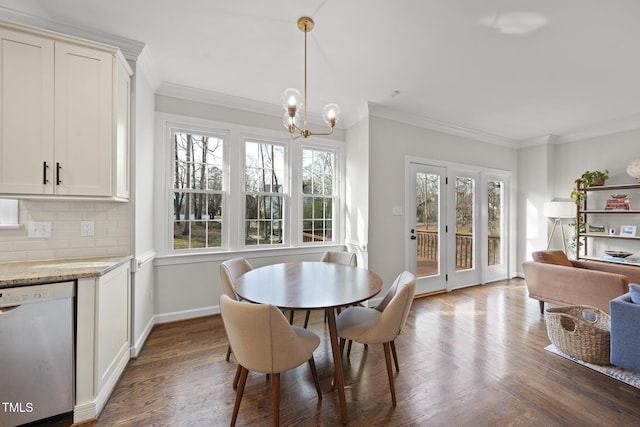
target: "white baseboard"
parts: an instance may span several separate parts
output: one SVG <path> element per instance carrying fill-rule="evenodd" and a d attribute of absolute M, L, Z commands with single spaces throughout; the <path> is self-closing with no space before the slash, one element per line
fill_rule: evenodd
<path fill-rule="evenodd" d="M 210 306 L 212 307 L 207 307 L 174 312 L 170 313 L 158 314 L 154 316 L 154 324 L 158 324 L 182 320 L 211 315 L 220 313 L 219 306 Z"/>
<path fill-rule="evenodd" d="M 129 360 L 129 343 L 125 343 L 103 377 L 104 379 L 104 384 L 95 399 L 89 402 L 74 405 L 73 423 L 77 423 L 97 419 L 100 413 L 106 404 L 118 381 L 125 369 Z"/>
<path fill-rule="evenodd" d="M 96 402 L 92 400 L 92 402 L 85 403 L 74 406 L 73 422 L 75 423 L 86 422 L 97 419 Z"/>
<path fill-rule="evenodd" d="M 138 357 L 138 356 L 144 345 L 155 323 L 154 320 L 154 315 L 149 320 L 143 331 L 140 336 L 131 348 L 130 351 L 130 357 L 134 358 Z"/>

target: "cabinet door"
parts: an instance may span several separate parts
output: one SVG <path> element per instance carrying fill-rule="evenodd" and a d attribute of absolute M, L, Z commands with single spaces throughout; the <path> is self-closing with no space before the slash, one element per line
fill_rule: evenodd
<path fill-rule="evenodd" d="M 112 54 L 62 42 L 55 42 L 55 138 L 54 142 L 56 193 L 62 195 L 89 196 L 112 196 L 113 134 L 112 112 L 113 108 L 113 64 L 114 58 Z"/>
<path fill-rule="evenodd" d="M 53 139 L 54 111 L 54 42 L 47 39 L 0 28 L 0 193 L 11 194 L 51 194 L 53 190 L 52 173 L 54 169 Z"/>

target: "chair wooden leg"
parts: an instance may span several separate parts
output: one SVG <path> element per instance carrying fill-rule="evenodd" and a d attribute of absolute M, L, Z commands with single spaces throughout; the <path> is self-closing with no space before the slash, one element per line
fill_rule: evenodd
<path fill-rule="evenodd" d="M 294 310 L 290 310 L 289 322 L 292 326 L 293 323 L 294 317 Z"/>
<path fill-rule="evenodd" d="M 322 398 L 322 395 L 318 378 L 315 362 L 313 356 L 308 361 L 312 374 L 313 380 L 315 385 L 319 400 L 323 399 Z"/>
<path fill-rule="evenodd" d="M 307 310 L 306 313 L 303 327 L 306 329 L 307 328 L 310 316 L 310 310 Z"/>
<path fill-rule="evenodd" d="M 233 412 L 232 418 L 230 426 L 233 427 L 235 426 L 239 409 L 241 402 L 248 374 L 248 370 L 243 367 L 239 366 L 240 370 L 241 368 L 241 373 L 240 377 L 239 386 L 236 393 L 236 397 Z"/>
<path fill-rule="evenodd" d="M 391 341 L 390 346 L 391 344 L 391 349 L 395 365 L 396 371 L 399 372 L 399 367 L 396 349 L 395 345 L 395 341 Z"/>
<path fill-rule="evenodd" d="M 540 300 L 539 301 L 540 313 L 543 314 L 544 314 L 544 301 Z"/>
<path fill-rule="evenodd" d="M 231 353 L 232 353 L 231 347 L 229 344 L 228 347 L 226 357 L 226 361 L 229 362 Z"/>
<path fill-rule="evenodd" d="M 273 427 L 279 426 L 279 412 L 280 390 L 280 373 L 273 373 L 272 386 L 272 399 L 273 421 Z"/>
<path fill-rule="evenodd" d="M 234 390 L 237 389 L 238 384 L 241 374 L 242 367 L 238 364 L 234 378 L 233 383 L 233 388 Z"/>
<path fill-rule="evenodd" d="M 396 406 L 395 385 L 394 387 L 393 371 L 391 363 L 390 343 L 383 343 L 387 371 L 389 382 L 393 406 Z"/>

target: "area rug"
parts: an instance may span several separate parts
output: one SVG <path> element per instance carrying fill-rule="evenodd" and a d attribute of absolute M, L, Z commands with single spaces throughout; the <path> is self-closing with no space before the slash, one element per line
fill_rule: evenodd
<path fill-rule="evenodd" d="M 612 365 L 598 365 L 586 362 L 564 353 L 559 350 L 552 344 L 545 347 L 545 350 L 563 357 L 604 374 L 610 377 L 625 383 L 636 388 L 640 389 L 640 374 L 635 373 Z"/>

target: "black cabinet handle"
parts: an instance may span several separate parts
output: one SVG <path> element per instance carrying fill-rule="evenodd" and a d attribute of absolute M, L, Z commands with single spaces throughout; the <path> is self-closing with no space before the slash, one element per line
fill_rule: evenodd
<path fill-rule="evenodd" d="M 47 173 L 48 166 L 46 161 L 44 161 L 43 164 L 43 184 L 48 184 Z"/>
<path fill-rule="evenodd" d="M 409 238 L 412 240 L 416 240 L 418 238 L 414 235 L 413 235 Z"/>
<path fill-rule="evenodd" d="M 60 177 L 60 173 L 61 167 L 59 162 L 57 162 L 56 165 L 56 185 L 60 185 L 61 183 Z"/>

